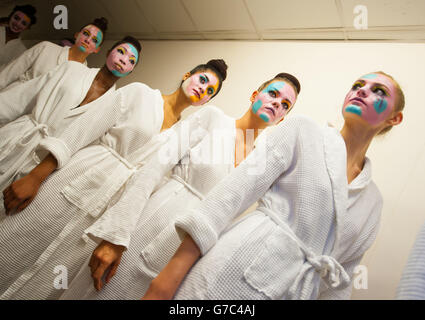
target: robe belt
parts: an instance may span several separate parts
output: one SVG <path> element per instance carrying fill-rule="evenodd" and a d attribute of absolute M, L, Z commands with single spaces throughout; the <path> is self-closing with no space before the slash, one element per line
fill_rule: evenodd
<path fill-rule="evenodd" d="M 196 196 L 201 200 L 204 200 L 204 195 L 195 188 L 189 184 L 183 179 L 179 176 L 175 174 L 174 174 L 170 177 L 172 178 L 178 182 L 182 184 Z"/>
<path fill-rule="evenodd" d="M 34 134 L 35 132 L 39 131 L 43 137 L 44 138 L 48 136 L 49 136 L 48 130 L 48 126 L 46 124 L 42 123 L 38 123 L 33 117 L 29 116 L 28 117 L 34 125 L 34 127 L 29 130 L 23 134 L 23 135 L 20 139 L 17 144 L 20 146 L 25 147 L 29 142 L 31 140 L 27 140 L 29 141 L 25 143 L 23 141 Z"/>
<path fill-rule="evenodd" d="M 258 207 L 257 210 L 262 212 L 272 219 L 277 225 L 283 229 L 290 238 L 296 242 L 301 250 L 304 254 L 308 263 L 303 265 L 294 282 L 289 291 L 289 297 L 296 299 L 308 299 L 309 297 L 306 290 L 301 289 L 301 293 L 297 294 L 300 284 L 312 281 L 313 275 L 309 275 L 307 272 L 313 268 L 325 282 L 329 286 L 335 289 L 342 289 L 348 286 L 351 280 L 348 274 L 342 266 L 334 257 L 327 255 L 317 255 L 299 239 L 290 227 L 273 211 L 265 207 Z"/>

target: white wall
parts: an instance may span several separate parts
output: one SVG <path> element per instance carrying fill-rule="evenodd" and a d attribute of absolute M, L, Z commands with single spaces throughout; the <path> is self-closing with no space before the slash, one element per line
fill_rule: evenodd
<path fill-rule="evenodd" d="M 424 95 L 425 91 L 425 44 L 417 44 L 364 42 L 360 43 L 322 42 L 285 42 L 281 41 L 263 42 L 228 41 L 143 41 L 142 59 L 136 71 L 121 83 L 141 81 L 168 94 L 177 88 L 183 75 L 193 67 L 212 58 L 223 58 L 229 64 L 228 75 L 220 94 L 211 102 L 232 116 L 239 117 L 249 106 L 249 95 L 263 82 L 280 72 L 294 73 L 299 79 L 303 88 L 292 114 L 306 114 L 321 123 L 329 121 L 340 127 L 342 123 L 341 106 L 345 96 L 352 84 L 359 76 L 374 71 L 382 70 L 394 76 L 405 91 L 406 105 L 404 122 L 385 136 L 377 139 L 371 146 L 368 155 L 372 160 L 374 179 L 383 194 L 384 202 L 380 232 L 375 243 L 365 256 L 362 263 L 368 267 L 369 275 L 368 290 L 353 290 L 353 299 L 392 299 L 412 244 L 421 224 L 425 222 L 425 197 L 422 184 L 425 180 L 425 142 L 423 130 L 425 119 Z M 107 50 L 113 43 L 106 41 L 101 52 L 88 60 L 91 66 L 102 65 Z"/>

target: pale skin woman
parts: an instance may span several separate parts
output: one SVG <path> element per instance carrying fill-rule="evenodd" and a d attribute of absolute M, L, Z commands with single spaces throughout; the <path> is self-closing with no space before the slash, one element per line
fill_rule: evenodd
<path fill-rule="evenodd" d="M 380 72 L 375 72 L 364 76 L 357 80 L 345 98 L 342 111 L 345 122 L 340 132 L 346 144 L 347 156 L 347 180 L 350 184 L 359 174 L 364 166 L 366 153 L 370 144 L 374 137 L 387 131 L 396 125 L 400 124 L 403 120 L 404 96 L 398 85 L 390 76 Z M 187 234 L 178 250 L 170 261 L 153 281 L 143 299 L 172 299 L 184 278 L 201 255 L 199 248 L 192 238 Z"/>
<path fill-rule="evenodd" d="M 16 10 L 12 12 L 8 19 L 8 23 L 6 25 L 6 43 L 12 40 L 19 38 L 22 32 L 29 29 L 36 21 L 35 16 L 30 16 L 33 10 L 35 13 L 35 8 L 29 5 L 25 6 L 16 6 L 15 8 Z"/>
<path fill-rule="evenodd" d="M 235 144 L 235 167 L 249 154 L 253 147 L 251 138 L 246 136 L 252 132 L 255 140 L 261 131 L 267 127 L 275 125 L 284 119 L 287 114 L 293 107 L 296 101 L 300 87 L 297 79 L 290 75 L 281 73 L 273 79 L 266 82 L 257 90 L 253 92 L 250 98 L 251 105 L 240 119 L 237 119 L 235 124 L 237 133 Z M 105 280 L 107 284 L 116 273 L 122 257 L 125 247 L 103 240 L 94 251 L 90 260 L 89 264 L 95 288 L 100 291 L 103 286 L 102 278 L 106 274 Z"/>
<path fill-rule="evenodd" d="M 90 103 L 100 97 L 105 93 L 121 78 L 131 73 L 139 61 L 140 45 L 137 40 L 131 37 L 127 37 L 111 48 L 108 52 L 105 65 L 101 68 L 97 74 L 80 106 Z M 57 161 L 55 157 L 49 153 L 40 164 L 35 167 L 28 175 L 14 182 L 3 191 L 4 197 L 4 204 L 7 215 L 14 211 L 19 212 L 29 205 L 36 195 L 41 184 L 57 167 Z"/>

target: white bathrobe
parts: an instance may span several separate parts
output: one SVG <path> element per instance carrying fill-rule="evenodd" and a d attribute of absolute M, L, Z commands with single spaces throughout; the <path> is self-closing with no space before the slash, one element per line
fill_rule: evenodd
<path fill-rule="evenodd" d="M 46 152 L 38 152 L 37 147 L 43 137 L 60 135 L 67 127 L 73 121 L 90 108 L 92 104 L 88 104 L 78 107 L 85 97 L 96 75 L 100 69 L 96 68 L 90 69 L 80 63 L 70 61 L 59 66 L 43 76 L 13 87 L 0 93 L 0 123 L 8 123 L 0 128 L 0 190 L 3 190 L 14 181 L 27 174 L 46 156 Z M 102 96 L 103 100 L 108 100 L 110 95 L 116 90 L 114 85 Z M 0 208 L 4 208 L 2 203 Z"/>
<path fill-rule="evenodd" d="M 335 128 L 320 127 L 307 118 L 299 116 L 286 120 L 271 130 L 264 140 L 266 144 L 265 148 L 257 148 L 228 176 L 211 191 L 200 207 L 176 219 L 176 226 L 181 238 L 187 231 L 198 245 L 203 256 L 193 267 L 176 293 L 175 299 L 311 299 L 350 298 L 350 280 L 353 270 L 376 237 L 382 204 L 381 196 L 376 186 L 371 180 L 371 166 L 368 158 L 360 174 L 348 186 L 346 171 L 346 148 L 343 138 Z M 256 210 L 225 230 L 235 216 L 243 212 L 258 199 L 259 204 Z"/>
<path fill-rule="evenodd" d="M 140 148 L 150 140 L 152 136 L 160 132 L 164 118 L 163 111 L 163 100 L 160 92 L 140 83 L 133 83 L 117 90 L 120 97 L 118 110 L 119 116 L 114 126 L 108 130 L 106 134 L 90 145 L 74 153 L 81 139 L 88 141 L 95 137 L 111 116 L 106 117 L 99 112 L 90 114 L 91 118 L 85 117 L 88 113 L 73 123 L 60 138 L 45 139 L 40 145 L 54 154 L 61 168 L 55 172 L 42 184 L 36 197 L 30 205 L 21 212 L 6 219 L 7 223 L 0 224 L 0 243 L 4 244 L 0 250 L 0 271 L 1 299 L 55 299 L 63 292 L 55 285 L 55 269 L 58 265 L 67 267 L 67 281 L 71 281 L 83 263 L 95 247 L 95 242 L 84 236 L 83 231 L 96 221 L 109 205 L 113 205 L 119 198 L 125 184 L 140 165 Z M 62 159 L 69 159 L 66 165 L 61 167 Z"/>
<path fill-rule="evenodd" d="M 6 26 L 0 26 L 0 70 L 2 70 L 9 62 L 18 57 L 27 49 L 20 38 L 14 39 L 6 43 Z"/>
<path fill-rule="evenodd" d="M 405 267 L 399 284 L 397 290 L 396 298 L 402 300 L 425 300 L 425 223 L 418 234 Z"/>
<path fill-rule="evenodd" d="M 63 47 L 47 41 L 43 41 L 28 49 L 15 59 L 6 65 L 0 72 L 0 90 L 32 79 L 45 74 L 64 62 L 68 61 L 69 47 Z M 83 64 L 87 65 L 86 60 Z"/>
<path fill-rule="evenodd" d="M 141 199 L 142 195 L 148 195 L 156 183 L 160 182 L 167 168 L 159 165 L 161 160 L 156 158 L 150 159 L 135 176 L 133 183 L 127 187 L 122 199 L 85 232 L 90 236 L 128 247 L 128 251 L 124 253 L 117 274 L 99 293 L 94 288 L 87 262 L 60 299 L 139 299 L 144 295 L 152 280 L 170 259 L 181 243 L 172 222 L 175 217 L 198 205 L 209 191 L 234 168 L 235 150 L 235 120 L 215 107 L 207 106 L 180 123 L 171 128 L 180 131 L 175 127 L 184 125 L 185 121 L 195 122 L 189 128 L 195 128 L 198 122 L 205 131 L 202 140 L 198 143 L 191 138 L 192 146 L 172 169 L 171 177 L 165 180 L 157 190 L 147 200 Z M 171 148 L 179 145 L 190 146 L 190 143 L 180 143 L 180 139 L 168 140 Z M 127 226 L 115 227 L 127 219 Z M 155 156 L 168 149 L 165 145 Z M 127 229 L 127 235 L 131 235 L 131 240 L 123 233 Z M 112 226 L 119 231 L 113 233 Z M 134 230 L 128 230 L 132 225 Z M 164 131 L 161 135 L 169 133 Z"/>

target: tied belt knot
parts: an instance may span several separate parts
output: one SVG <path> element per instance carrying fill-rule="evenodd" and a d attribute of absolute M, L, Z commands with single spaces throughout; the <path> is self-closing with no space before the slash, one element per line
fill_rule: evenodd
<path fill-rule="evenodd" d="M 48 127 L 47 125 L 43 123 L 39 123 L 34 119 L 31 117 L 30 119 L 34 125 L 34 127 L 29 130 L 23 134 L 23 135 L 18 142 L 18 145 L 24 147 L 32 140 L 27 138 L 31 137 L 35 132 L 40 132 L 40 133 L 43 137 L 44 138 L 48 136 L 49 136 Z"/>

